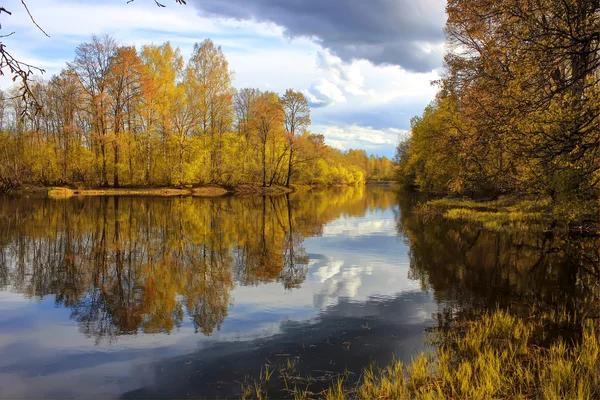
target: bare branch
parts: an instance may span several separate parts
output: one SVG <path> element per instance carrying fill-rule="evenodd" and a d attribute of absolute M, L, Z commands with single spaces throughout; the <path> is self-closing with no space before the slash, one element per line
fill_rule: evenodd
<path fill-rule="evenodd" d="M 14 81 L 20 80 L 22 82 L 21 91 L 21 97 L 26 105 L 32 105 L 35 113 L 39 112 L 41 109 L 41 105 L 37 100 L 29 85 L 30 76 L 36 71 L 44 73 L 44 69 L 16 60 L 11 54 L 6 51 L 6 46 L 0 42 L 0 75 L 5 75 L 4 70 L 5 66 L 9 69 L 10 73 L 14 75 L 12 79 Z M 23 111 L 23 116 L 28 113 L 28 106 Z"/>
<path fill-rule="evenodd" d="M 157 6 L 160 7 L 166 7 L 165 5 L 161 3 L 157 0 L 154 0 Z M 174 0 L 179 4 L 186 5 L 186 0 Z M 127 3 L 128 4 L 134 2 L 134 0 L 128 0 Z"/>
<path fill-rule="evenodd" d="M 30 18 L 33 23 L 45 36 L 50 37 L 37 23 L 33 17 L 25 2 L 25 0 L 21 0 L 22 5 L 23 5 L 27 12 Z"/>

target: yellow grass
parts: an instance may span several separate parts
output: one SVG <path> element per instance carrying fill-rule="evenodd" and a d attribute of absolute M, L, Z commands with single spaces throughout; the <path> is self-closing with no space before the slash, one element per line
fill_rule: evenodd
<path fill-rule="evenodd" d="M 256 185 L 247 184 L 243 184 L 234 187 L 235 194 L 242 195 L 269 195 L 269 196 L 285 194 L 294 192 L 294 188 L 288 188 L 284 186 L 280 186 L 276 185 L 272 186 L 264 187 Z"/>
<path fill-rule="evenodd" d="M 486 229 L 493 230 L 514 229 L 542 223 L 544 219 L 552 213 L 552 206 L 549 198 L 529 200 L 525 200 L 506 197 L 496 200 L 479 202 L 467 199 L 456 199 L 446 198 L 430 201 L 420 206 L 417 212 L 424 214 L 441 215 L 449 219 L 482 224 Z"/>
<path fill-rule="evenodd" d="M 549 197 L 544 198 L 522 199 L 508 196 L 492 201 L 475 201 L 468 199 L 445 198 L 429 201 L 419 206 L 416 212 L 425 215 L 441 215 L 448 219 L 457 220 L 482 224 L 488 230 L 498 230 L 526 228 L 536 224 L 546 226 L 552 221 L 560 223 L 580 222 L 587 220 L 598 220 L 599 205 L 597 200 L 583 201 L 572 200 L 572 202 L 558 201 L 553 202 Z"/>
<path fill-rule="evenodd" d="M 327 400 L 416 399 L 568 399 L 579 400 L 600 398 L 600 332 L 596 322 L 589 320 L 583 322 L 583 332 L 580 342 L 572 343 L 559 339 L 548 348 L 537 347 L 534 337 L 544 331 L 547 317 L 541 316 L 535 319 L 521 319 L 505 311 L 484 314 L 474 321 L 458 324 L 448 332 L 438 332 L 435 337 L 438 345 L 436 354 L 418 354 L 408 366 L 395 360 L 383 369 L 373 365 L 363 371 L 362 377 L 356 386 L 347 387 L 342 378 L 332 382 L 328 390 L 319 394 L 293 391 L 296 398 L 318 398 Z M 256 391 L 244 391 L 244 398 L 267 398 L 266 384 L 255 384 Z"/>
<path fill-rule="evenodd" d="M 183 189 L 175 188 L 117 188 L 95 189 L 73 189 L 61 187 L 50 188 L 47 192 L 47 197 L 54 199 L 61 199 L 79 196 L 159 196 L 163 197 L 178 196 L 187 196 L 208 197 L 221 196 L 230 192 L 226 189 L 218 186 L 206 186 L 208 187 L 188 188 Z"/>
<path fill-rule="evenodd" d="M 192 189 L 192 196 L 207 197 L 211 197 L 222 196 L 229 193 L 228 190 L 218 186 L 209 186 L 205 187 L 201 187 Z"/>

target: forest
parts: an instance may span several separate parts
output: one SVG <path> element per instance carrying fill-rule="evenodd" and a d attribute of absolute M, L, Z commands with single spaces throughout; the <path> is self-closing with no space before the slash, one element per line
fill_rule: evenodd
<path fill-rule="evenodd" d="M 120 45 L 109 35 L 99 35 L 75 48 L 75 57 L 61 72 L 46 81 L 36 80 L 28 82 L 28 96 L 23 96 L 18 86 L 0 94 L 0 192 L 28 185 L 52 186 L 71 185 L 79 187 L 179 187 L 211 184 L 231 186 L 243 183 L 263 186 L 299 184 L 318 185 L 352 185 L 392 179 L 394 164 L 385 157 L 368 156 L 365 150 L 340 151 L 326 145 L 324 136 L 310 131 L 310 105 L 302 92 L 289 89 L 283 94 L 251 88 L 236 89 L 232 85 L 233 73 L 221 48 L 208 39 L 196 44 L 186 64 L 179 49 L 167 42 L 161 45 L 149 44 L 138 48 Z"/>
<path fill-rule="evenodd" d="M 600 176 L 600 95 L 600 18 L 598 1 L 509 0 L 500 2 L 491 0 L 450 0 L 447 4 L 446 46 L 448 50 L 437 96 L 420 117 L 412 118 L 412 136 L 398 145 L 396 159 L 398 163 L 398 178 L 405 186 L 415 188 L 419 191 L 489 198 L 510 194 L 547 196 L 553 199 L 597 199 Z"/>

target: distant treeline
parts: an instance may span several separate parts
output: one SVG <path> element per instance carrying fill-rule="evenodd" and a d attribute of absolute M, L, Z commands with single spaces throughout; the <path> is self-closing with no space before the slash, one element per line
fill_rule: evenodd
<path fill-rule="evenodd" d="M 399 179 L 405 184 L 424 191 L 490 196 L 511 193 L 533 193 L 565 198 L 597 196 L 600 177 L 600 83 L 600 15 L 597 1 L 509 0 L 449 0 L 447 7 L 446 44 L 449 50 L 445 58 L 445 71 L 439 83 L 440 90 L 436 98 L 425 110 L 422 116 L 412 119 L 412 137 L 398 145 Z"/>
<path fill-rule="evenodd" d="M 282 95 L 248 88 L 237 90 L 231 86 L 231 71 L 222 50 L 209 39 L 195 45 L 190 59 L 185 63 L 178 49 L 168 44 L 142 46 L 140 51 L 131 46 L 119 46 L 111 36 L 96 36 L 76 48 L 74 61 L 47 82 L 33 82 L 30 86 L 33 97 L 20 97 L 18 87 L 1 95 L 0 103 L 0 189 L 30 184 L 49 185 L 78 184 L 90 186 L 118 186 L 129 185 L 168 186 L 253 183 L 265 186 L 298 183 L 322 185 L 331 184 L 359 184 L 369 180 L 389 180 L 393 178 L 393 163 L 386 158 L 369 157 L 362 149 L 342 152 L 325 145 L 323 135 L 310 133 L 310 108 L 304 94 L 290 89 Z"/>

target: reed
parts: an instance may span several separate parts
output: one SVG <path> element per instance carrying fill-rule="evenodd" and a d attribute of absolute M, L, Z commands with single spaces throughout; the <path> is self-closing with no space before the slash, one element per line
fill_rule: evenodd
<path fill-rule="evenodd" d="M 506 311 L 486 312 L 474 320 L 458 323 L 450 330 L 436 332 L 432 338 L 437 346 L 436 352 L 431 354 L 420 353 L 407 365 L 395 360 L 383 368 L 373 365 L 364 370 L 357 385 L 347 385 L 344 377 L 333 380 L 329 388 L 323 392 L 314 394 L 307 390 L 300 392 L 294 390 L 294 398 L 335 400 L 408 399 L 555 399 L 600 399 L 600 330 L 593 320 L 584 321 L 581 339 L 576 342 L 569 342 L 560 338 L 548 347 L 538 346 L 538 339 L 544 332 L 549 317 L 555 320 L 562 315 L 539 315 L 535 318 L 524 319 L 512 315 Z M 262 392 L 259 396 L 245 398 L 266 398 L 266 393 Z M 566 323 L 569 318 L 563 314 Z M 267 387 L 264 383 L 258 387 Z"/>

